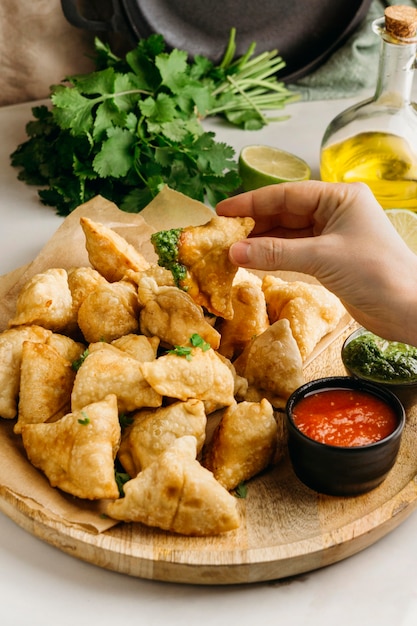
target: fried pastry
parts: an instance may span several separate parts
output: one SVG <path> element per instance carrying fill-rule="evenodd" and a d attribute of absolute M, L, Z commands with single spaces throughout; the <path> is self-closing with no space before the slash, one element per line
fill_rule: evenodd
<path fill-rule="evenodd" d="M 289 321 L 284 318 L 270 325 L 263 333 L 252 340 L 241 354 L 234 362 L 237 373 L 248 380 L 248 391 L 245 399 L 249 401 L 259 401 L 265 396 L 274 407 L 283 407 L 290 394 L 304 382 L 303 365 L 300 351 L 291 331 Z"/>
<path fill-rule="evenodd" d="M 105 278 L 110 282 L 115 282 L 121 280 L 128 270 L 140 271 L 145 270 L 149 267 L 149 263 L 138 250 L 137 250 L 120 235 L 109 227 L 85 217 L 80 217 L 80 223 L 85 235 L 86 241 L 86 247 L 91 265 Z"/>
<path fill-rule="evenodd" d="M 55 421 L 70 411 L 71 405 L 71 394 L 75 373 L 70 361 L 61 356 L 55 348 L 45 343 L 37 343 L 25 340 L 22 347 L 22 353 L 18 413 L 18 418 L 14 428 L 16 435 L 21 433 L 22 425 L 30 423 L 42 423 L 50 421 Z"/>
<path fill-rule="evenodd" d="M 236 498 L 217 482 L 211 472 L 200 465 L 196 458 L 197 443 L 195 437 L 187 436 L 175 440 L 171 447 L 158 456 L 155 461 L 133 479 L 124 484 L 125 497 L 108 504 L 106 513 L 112 518 L 125 521 L 142 523 L 146 525 L 181 534 L 194 536 L 215 535 L 238 528 L 240 522 Z"/>
<path fill-rule="evenodd" d="M 304 362 L 309 355 L 323 337 L 336 328 L 346 311 L 340 300 L 323 286 L 300 281 L 286 282 L 275 276 L 267 275 L 263 280 L 263 285 L 268 313 L 271 323 L 279 319 L 285 318 L 289 320 L 293 335 L 299 347 Z"/>
<path fill-rule="evenodd" d="M 113 395 L 109 395 L 101 401 L 84 407 L 80 410 L 66 415 L 55 423 L 27 424 L 22 426 L 22 439 L 25 450 L 31 463 L 45 474 L 51 485 L 77 497 L 92 500 L 108 498 L 115 500 L 119 495 L 114 472 L 114 462 L 120 439 L 120 426 L 117 407 L 117 398 Z"/>
<path fill-rule="evenodd" d="M 8 323 L 9 328 L 24 325 L 39 325 L 55 332 L 65 332 L 73 321 L 72 298 L 68 283 L 67 271 L 60 268 L 51 268 L 35 275 L 24 285 L 17 298 L 15 315 Z"/>
<path fill-rule="evenodd" d="M 207 414 L 234 402 L 234 380 L 232 372 L 216 353 L 213 349 L 203 350 L 198 347 L 189 349 L 184 357 L 174 353 L 169 353 L 151 362 L 142 363 L 141 367 L 144 378 L 157 393 L 170 398 L 174 398 L 184 401 L 192 398 L 202 400 Z"/>
<path fill-rule="evenodd" d="M 27 341 L 45 343 L 52 333 L 51 331 L 39 326 L 21 326 L 3 331 L 0 335 L 0 417 L 7 419 L 12 419 L 16 417 L 17 411 L 17 405 L 20 383 L 20 370 L 22 355 L 23 343 Z"/>
<path fill-rule="evenodd" d="M 126 334 L 137 332 L 139 328 L 139 310 L 136 287 L 128 281 L 120 281 L 99 286 L 85 298 L 78 311 L 78 325 L 86 341 L 90 343 L 103 340 L 109 342 Z"/>
<path fill-rule="evenodd" d="M 233 318 L 233 311 L 231 297 L 231 287 L 238 268 L 231 263 L 228 255 L 229 249 L 232 244 L 247 237 L 254 225 L 254 220 L 249 218 L 214 216 L 209 222 L 200 226 L 192 226 L 171 231 L 162 231 L 153 235 L 151 239 L 159 258 L 160 265 L 172 268 L 175 272 L 177 286 L 186 291 L 197 304 L 204 307 L 214 315 L 229 319 Z M 167 237 L 171 233 L 173 237 Z"/>
<path fill-rule="evenodd" d="M 204 453 L 203 465 L 211 471 L 216 479 L 229 491 L 237 487 L 240 483 L 248 480 L 269 466 L 273 460 L 277 446 L 277 426 L 272 405 L 264 398 L 259 403 L 247 402 L 237 403 L 225 409 L 221 420 L 213 434 L 211 441 Z"/>
<path fill-rule="evenodd" d="M 231 295 L 234 314 L 232 319 L 221 319 L 218 327 L 221 337 L 219 352 L 232 360 L 238 356 L 249 342 L 256 336 L 262 333 L 269 325 L 266 303 L 261 281 L 257 282 L 249 279 L 237 282 L 232 286 Z"/>
<path fill-rule="evenodd" d="M 143 376 L 141 368 L 142 363 L 125 352 L 113 346 L 100 341 L 99 343 L 90 345 L 89 353 L 83 362 L 76 375 L 71 396 L 71 405 L 72 411 L 81 410 L 83 406 L 101 400 L 109 394 L 116 394 L 119 412 L 130 412 L 145 407 L 157 407 L 161 405 L 162 401 L 161 395 L 150 386 Z"/>
<path fill-rule="evenodd" d="M 111 345 L 126 353 L 133 358 L 134 358 L 141 362 L 154 360 L 156 358 L 160 340 L 157 336 L 148 337 L 144 335 L 139 335 L 130 333 L 119 338 L 111 342 Z"/>
<path fill-rule="evenodd" d="M 87 347 L 82 343 L 74 340 L 70 337 L 57 333 L 52 333 L 47 337 L 46 343 L 57 351 L 60 356 L 72 363 L 80 358 Z"/>
<path fill-rule="evenodd" d="M 133 477 L 149 465 L 178 438 L 187 435 L 193 435 L 197 441 L 197 453 L 201 452 L 205 439 L 207 418 L 205 414 L 203 402 L 193 399 L 183 402 L 176 402 L 166 407 L 155 409 L 143 409 L 134 414 L 132 423 L 123 431 L 121 443 L 118 454 L 119 459 L 126 472 Z"/>
<path fill-rule="evenodd" d="M 202 307 L 195 303 L 189 294 L 174 286 L 158 286 L 155 280 L 149 277 L 143 277 L 139 283 L 138 290 L 138 296 L 141 307 L 140 314 L 140 328 L 142 333 L 149 336 L 158 336 L 164 346 L 185 345 L 193 334 L 198 334 L 215 349 L 219 348 L 220 340 L 220 335 L 205 318 Z"/>
<path fill-rule="evenodd" d="M 68 270 L 68 283 L 72 297 L 72 303 L 73 319 L 72 324 L 75 330 L 78 326 L 78 311 L 85 298 L 98 287 L 106 285 L 108 281 L 96 270 L 90 267 L 77 267 Z"/>

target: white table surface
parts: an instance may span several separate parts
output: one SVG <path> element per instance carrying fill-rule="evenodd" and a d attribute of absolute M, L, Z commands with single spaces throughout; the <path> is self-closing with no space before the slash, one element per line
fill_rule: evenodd
<path fill-rule="evenodd" d="M 0 622 L 2 626 L 43 626 L 139 624 L 143 626 L 177 625 L 222 626 L 282 625 L 287 626 L 328 626 L 354 624 L 358 626 L 415 626 L 417 622 L 417 513 L 413 512 L 398 528 L 359 554 L 323 569 L 285 580 L 241 586 L 207 587 L 155 582 L 133 578 L 96 567 L 67 555 L 34 537 L 0 513 Z M 31 117 L 31 103 L 0 109 L 0 275 L 31 261 L 62 221 L 51 209 L 40 204 L 35 189 L 16 180 L 16 171 L 9 165 L 9 155 L 25 137 L 24 125 Z M 284 111 L 291 114 L 291 120 L 272 124 L 258 132 L 241 132 L 216 121 L 206 125 L 216 132 L 217 139 L 228 142 L 238 152 L 243 145 L 258 143 L 274 145 L 297 154 L 311 165 L 314 178 L 318 177 L 318 156 L 321 137 L 328 122 L 349 104 L 347 100 L 293 104 Z"/>

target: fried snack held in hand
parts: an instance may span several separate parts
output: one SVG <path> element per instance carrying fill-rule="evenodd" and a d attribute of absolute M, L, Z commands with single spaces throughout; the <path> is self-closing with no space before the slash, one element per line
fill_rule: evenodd
<path fill-rule="evenodd" d="M 243 218 L 237 217 L 233 218 L 214 216 L 209 222 L 200 226 L 194 226 L 155 233 L 151 238 L 161 265 L 172 270 L 175 277 L 177 286 L 186 291 L 197 304 L 204 307 L 214 315 L 229 319 L 233 318 L 233 311 L 231 299 L 231 289 L 234 277 L 238 268 L 230 262 L 228 254 L 229 249 L 232 244 L 247 237 L 254 225 L 254 220 L 249 217 Z"/>
<path fill-rule="evenodd" d="M 25 341 L 45 343 L 52 332 L 40 326 L 32 325 L 34 326 L 21 326 L 3 331 L 0 335 L 0 417 L 7 419 L 12 419 L 16 417 L 20 382 L 20 371 L 23 345 Z"/>
<path fill-rule="evenodd" d="M 91 265 L 105 278 L 110 282 L 115 282 L 121 280 L 125 275 L 128 270 L 141 271 L 149 268 L 149 264 L 142 254 L 126 241 L 126 239 L 110 228 L 100 223 L 94 221 L 86 217 L 80 217 L 80 223 L 86 238 L 86 247 Z"/>
<path fill-rule="evenodd" d="M 38 325 L 55 332 L 65 332 L 70 326 L 73 320 L 72 297 L 68 282 L 67 271 L 61 268 L 51 268 L 35 275 L 24 285 L 17 298 L 15 314 L 8 324 L 9 328 L 24 325 Z"/>
<path fill-rule="evenodd" d="M 300 351 L 291 331 L 288 319 L 282 319 L 269 326 L 265 331 L 251 342 L 234 362 L 237 373 L 248 380 L 248 391 L 246 395 L 246 401 L 259 401 L 265 396 L 275 408 L 284 408 L 287 399 L 294 390 L 304 383 L 303 365 Z"/>
<path fill-rule="evenodd" d="M 284 318 L 289 320 L 292 332 L 304 361 L 311 353 L 321 339 L 330 332 L 336 328 L 346 311 L 340 300 L 323 286 L 300 281 L 286 282 L 275 276 L 267 275 L 263 280 L 263 285 L 268 313 L 271 323 Z"/>
<path fill-rule="evenodd" d="M 84 360 L 76 375 L 71 396 L 71 405 L 72 411 L 81 410 L 83 406 L 99 401 L 109 394 L 116 394 L 119 412 L 130 412 L 145 407 L 157 407 L 161 405 L 162 401 L 161 395 L 150 386 L 143 376 L 141 367 L 142 363 L 125 352 L 109 344 L 99 342 L 89 346 L 89 353 Z"/>
<path fill-rule="evenodd" d="M 140 364 L 144 378 L 155 391 L 160 395 L 185 401 L 193 398 L 203 401 L 207 414 L 225 406 L 228 406 L 234 402 L 234 379 L 231 371 L 212 348 L 205 350 L 198 347 L 194 348 L 179 348 L 183 357 L 174 352 L 162 356 L 154 361 Z"/>
<path fill-rule="evenodd" d="M 195 303 L 189 294 L 174 286 L 159 286 L 153 278 L 145 276 L 139 281 L 138 290 L 138 298 L 141 306 L 140 315 L 140 328 L 142 333 L 149 336 L 158 336 L 162 344 L 170 347 L 186 344 L 191 335 L 198 334 L 211 345 L 212 349 L 217 349 L 220 342 L 220 335 L 206 319 L 202 307 Z"/>
<path fill-rule="evenodd" d="M 273 461 L 277 445 L 277 436 L 278 430 L 272 405 L 264 398 L 259 403 L 247 402 L 237 403 L 224 410 L 221 420 L 217 427 L 207 448 L 204 452 L 203 465 L 211 471 L 216 479 L 229 491 L 234 489 L 241 483 L 248 480 L 269 466 Z"/>
<path fill-rule="evenodd" d="M 67 414 L 55 423 L 27 424 L 22 426 L 22 438 L 24 447 L 31 463 L 45 474 L 51 485 L 80 498 L 92 500 L 109 498 L 114 499 L 119 497 L 119 491 L 115 480 L 114 462 L 120 439 L 120 426 L 117 407 L 117 400 L 114 395 L 110 395 L 101 401 L 84 407 L 82 410 Z"/>
<path fill-rule="evenodd" d="M 143 409 L 133 414 L 133 422 L 123 432 L 118 457 L 125 470 L 132 478 L 149 465 L 164 451 L 170 447 L 177 438 L 187 435 L 195 436 L 197 443 L 197 454 L 201 451 L 205 440 L 207 419 L 205 414 L 203 402 L 193 399 L 183 402 L 176 402 L 166 407 L 155 409 Z"/>
<path fill-rule="evenodd" d="M 181 534 L 193 536 L 215 535 L 238 528 L 240 522 L 236 498 L 217 482 L 211 472 L 204 468 L 196 459 L 197 442 L 193 436 L 186 436 L 175 440 L 171 447 L 159 455 L 155 461 L 133 479 L 124 484 L 125 497 L 108 504 L 106 513 L 112 518 L 130 522 L 140 522 L 146 525 Z"/>

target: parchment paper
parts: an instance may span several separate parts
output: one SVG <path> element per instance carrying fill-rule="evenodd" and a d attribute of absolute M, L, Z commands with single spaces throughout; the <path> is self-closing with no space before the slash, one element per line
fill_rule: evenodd
<path fill-rule="evenodd" d="M 56 267 L 67 268 L 90 265 L 85 247 L 85 238 L 79 222 L 81 216 L 86 216 L 113 229 L 138 248 L 149 261 L 155 261 L 156 257 L 150 239 L 151 233 L 159 229 L 200 224 L 209 220 L 213 213 L 208 207 L 166 187 L 140 214 L 130 214 L 119 210 L 115 204 L 99 196 L 79 207 L 69 215 L 33 261 L 28 265 L 0 277 L 0 331 L 4 330 L 14 312 L 17 296 L 23 286 L 31 276 L 48 268 Z M 14 420 L 0 419 L 0 493 L 6 498 L 12 494 L 14 500 L 30 502 L 30 507 L 46 511 L 49 517 L 66 524 L 74 525 L 93 532 L 101 532 L 115 525 L 116 521 L 103 517 L 105 503 L 84 501 L 65 494 L 57 489 L 52 489 L 44 475 L 28 462 L 20 437 L 13 433 Z"/>
<path fill-rule="evenodd" d="M 203 204 L 165 187 L 151 203 L 139 214 L 130 214 L 119 210 L 116 205 L 99 196 L 79 207 L 69 215 L 33 261 L 28 265 L 0 278 L 0 331 L 4 330 L 14 312 L 17 296 L 24 283 L 33 275 L 48 268 L 57 267 L 68 269 L 72 267 L 89 265 L 84 236 L 79 221 L 81 216 L 86 216 L 115 230 L 139 250 L 150 261 L 156 262 L 156 256 L 150 241 L 150 235 L 157 230 L 206 223 L 213 215 L 213 211 Z M 103 516 L 105 502 L 92 502 L 80 500 L 51 487 L 45 476 L 28 462 L 20 437 L 13 433 L 14 420 L 0 419 L 0 495 L 14 501 L 24 501 L 30 504 L 30 508 L 45 512 L 48 518 L 96 533 L 102 532 L 114 526 L 117 522 Z M 335 331 L 325 338 L 310 357 L 310 362 L 343 332 L 350 319 L 347 315 Z M 287 279 L 295 278 L 313 281 L 301 274 L 276 273 Z"/>

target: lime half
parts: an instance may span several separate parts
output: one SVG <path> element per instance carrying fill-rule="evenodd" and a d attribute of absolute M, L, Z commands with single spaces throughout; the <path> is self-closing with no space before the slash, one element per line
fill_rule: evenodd
<path fill-rule="evenodd" d="M 412 251 L 417 254 L 417 214 L 411 210 L 403 209 L 387 209 L 384 211 L 397 231 Z"/>
<path fill-rule="evenodd" d="M 306 162 L 297 156 L 282 150 L 268 146 L 258 145 L 251 145 L 243 148 L 240 153 L 239 160 L 239 174 L 242 180 L 243 189 L 247 191 L 268 185 L 279 183 L 306 180 L 310 178 L 311 174 L 310 168 Z"/>

